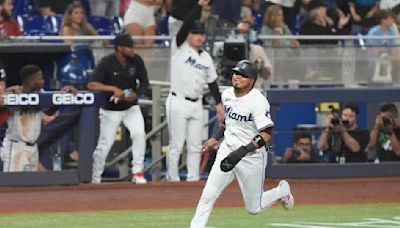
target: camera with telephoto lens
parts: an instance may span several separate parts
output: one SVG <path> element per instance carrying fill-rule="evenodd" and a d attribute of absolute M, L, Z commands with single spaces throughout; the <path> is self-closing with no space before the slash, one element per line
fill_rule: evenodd
<path fill-rule="evenodd" d="M 347 126 L 349 125 L 349 121 L 347 120 L 341 120 L 340 115 L 340 113 L 338 109 L 335 109 L 333 105 L 330 105 L 328 106 L 331 111 L 332 117 L 331 122 L 334 127 L 335 127 L 342 124 L 342 125 Z"/>
<path fill-rule="evenodd" d="M 340 125 L 340 115 L 339 110 L 335 109 L 336 108 L 332 105 L 330 105 L 328 106 L 331 111 L 332 116 L 331 123 L 333 126 L 337 126 Z"/>
<path fill-rule="evenodd" d="M 300 157 L 301 153 L 299 149 L 293 148 L 292 151 L 292 159 L 295 160 L 296 160 Z"/>
<path fill-rule="evenodd" d="M 390 118 L 386 116 L 383 116 L 382 119 L 383 119 L 383 123 L 384 127 L 388 127 L 392 125 L 392 122 Z"/>

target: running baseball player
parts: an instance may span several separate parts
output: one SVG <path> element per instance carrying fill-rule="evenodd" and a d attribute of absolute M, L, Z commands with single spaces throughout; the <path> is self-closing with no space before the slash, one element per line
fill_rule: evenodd
<path fill-rule="evenodd" d="M 276 201 L 280 201 L 285 209 L 288 210 L 292 208 L 294 204 L 294 200 L 288 182 L 284 180 L 280 181 L 278 186 L 270 190 L 263 192 L 267 154 L 265 148 L 266 143 L 271 139 L 271 134 L 274 124 L 271 119 L 269 111 L 270 106 L 266 98 L 257 90 L 252 88 L 257 78 L 258 72 L 256 65 L 247 60 L 240 60 L 233 70 L 232 77 L 232 82 L 233 88 L 226 89 L 222 94 L 222 101 L 225 111 L 225 128 L 221 128 L 214 137 L 210 138 L 203 146 L 203 151 L 206 151 L 216 145 L 219 139 L 224 138 L 217 153 L 216 159 L 208 178 L 207 182 L 200 199 L 194 217 L 191 222 L 191 228 L 203 228 L 205 227 L 215 201 L 229 183 L 236 177 L 240 186 L 247 211 L 251 214 L 256 214 L 261 213 L 264 209 L 273 205 Z"/>
<path fill-rule="evenodd" d="M 104 170 L 105 162 L 108 154 L 113 144 L 117 129 L 121 122 L 126 126 L 129 131 L 132 142 L 132 182 L 139 184 L 146 184 L 147 182 L 143 173 L 144 159 L 146 144 L 144 120 L 142 113 L 138 104 L 138 93 L 146 93 L 148 86 L 147 70 L 141 57 L 134 52 L 133 41 L 129 34 L 117 35 L 114 40 L 115 52 L 105 57 L 100 61 L 95 70 L 93 80 L 88 83 L 88 89 L 96 91 L 101 91 L 106 93 L 109 100 L 106 106 L 100 109 L 100 133 L 97 145 L 93 155 L 92 179 L 92 183 L 99 184 L 101 181 L 101 176 Z M 136 80 L 139 79 L 139 92 Z"/>
<path fill-rule="evenodd" d="M 170 93 L 167 99 L 166 106 L 166 111 L 169 130 L 169 151 L 167 155 L 167 175 L 166 179 L 173 182 L 180 181 L 178 166 L 180 157 L 185 141 L 187 146 L 187 181 L 197 181 L 200 179 L 199 170 L 201 158 L 201 154 L 202 134 L 204 125 L 203 120 L 203 107 L 202 103 L 203 89 L 204 84 L 208 84 L 210 91 L 216 102 L 216 111 L 221 120 L 223 117 L 223 109 L 219 90 L 217 82 L 217 74 L 211 57 L 207 52 L 202 49 L 202 45 L 205 40 L 205 27 L 203 23 L 199 21 L 195 21 L 196 15 L 201 12 L 201 7 L 208 4 L 210 0 L 199 0 L 198 4 L 188 13 L 181 28 L 173 42 L 170 73 L 171 79 L 171 84 Z"/>
<path fill-rule="evenodd" d="M 55 115 L 57 108 L 48 108 L 42 111 L 42 109 L 37 107 L 30 107 L 26 108 L 10 109 L 11 115 L 8 119 L 8 126 L 3 143 L 3 148 L 1 151 L 1 158 L 3 162 L 3 172 L 22 171 L 38 171 L 39 165 L 39 157 L 38 148 L 36 142 L 39 136 L 41 130 L 42 120 L 46 115 Z M 35 65 L 27 65 L 21 69 L 22 91 L 24 93 L 37 93 L 41 91 L 44 83 L 41 69 Z"/>

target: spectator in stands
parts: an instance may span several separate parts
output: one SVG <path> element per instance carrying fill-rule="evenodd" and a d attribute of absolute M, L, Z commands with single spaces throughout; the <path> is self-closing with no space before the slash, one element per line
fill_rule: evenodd
<path fill-rule="evenodd" d="M 154 4 L 153 0 L 132 0 L 130 3 L 128 8 L 124 16 L 124 21 L 125 29 L 127 33 L 133 36 L 154 36 L 156 33 L 155 13 Z M 150 46 L 154 44 L 154 39 L 139 39 L 134 41 L 136 44 Z"/>
<path fill-rule="evenodd" d="M 378 12 L 379 8 L 379 0 L 349 0 L 349 7 L 351 15 L 352 23 L 352 33 L 355 34 L 366 34 L 370 28 L 374 25 L 374 15 Z"/>
<path fill-rule="evenodd" d="M 400 129 L 398 119 L 398 110 L 396 106 L 392 103 L 388 103 L 381 106 L 380 111 L 375 120 L 374 126 L 370 134 L 370 140 L 368 146 L 369 149 L 376 149 L 377 158 L 381 161 L 400 161 Z"/>
<path fill-rule="evenodd" d="M 1 158 L 3 161 L 3 172 L 20 171 L 39 171 L 39 161 L 38 150 L 36 142 L 40 132 L 42 121 L 46 115 L 55 117 L 57 109 L 53 108 L 47 108 L 43 110 L 37 108 L 33 106 L 10 110 L 12 114 L 8 120 L 8 126 L 4 142 L 4 146 L 1 152 Z M 21 69 L 20 75 L 22 82 L 22 93 L 37 93 L 41 91 L 44 83 L 42 73 L 39 67 L 35 65 L 27 65 Z M 51 120 L 52 118 L 47 119 Z"/>
<path fill-rule="evenodd" d="M 109 17 L 114 16 L 118 16 L 119 14 L 119 4 L 120 4 L 119 0 L 92 0 L 88 1 L 90 2 L 91 15 L 102 16 L 107 16 Z"/>
<path fill-rule="evenodd" d="M 283 157 L 283 163 L 314 163 L 323 162 L 322 158 L 316 154 L 315 153 L 312 146 L 312 138 L 310 133 L 304 132 L 300 132 L 300 131 L 295 133 L 294 138 L 293 148 L 286 148 Z"/>
<path fill-rule="evenodd" d="M 365 149 L 369 141 L 369 131 L 363 128 L 359 128 L 357 124 L 357 117 L 359 113 L 359 109 L 358 104 L 348 103 L 343 106 L 341 114 L 333 112 L 335 114 L 327 116 L 326 123 L 327 127 L 322 131 L 317 144 L 318 149 L 331 153 L 333 158 L 332 162 L 344 163 L 355 162 L 366 162 L 366 156 Z"/>
<path fill-rule="evenodd" d="M 285 24 L 283 12 L 282 7 L 278 5 L 272 5 L 267 8 L 267 9 L 264 16 L 264 24 L 261 30 L 261 34 L 264 35 L 292 35 L 292 33 L 288 26 Z M 299 46 L 299 42 L 295 39 L 274 39 L 270 40 L 267 40 L 263 43 L 267 45 L 278 46 L 292 46 L 296 47 Z"/>
<path fill-rule="evenodd" d="M 272 70 L 272 66 L 270 61 L 267 56 L 263 47 L 257 44 L 252 43 L 255 41 L 251 40 L 250 41 L 251 24 L 245 21 L 240 21 L 242 22 L 239 22 L 236 28 L 236 32 L 244 36 L 245 40 L 247 40 L 249 47 L 249 60 L 252 62 L 257 64 L 259 71 L 259 76 L 261 77 L 258 77 L 256 82 L 253 87 L 259 90 L 263 93 L 265 92 L 265 82 L 269 77 L 271 74 Z"/>
<path fill-rule="evenodd" d="M 396 62 L 399 56 L 397 48 L 393 47 L 396 43 L 396 39 L 393 37 L 397 34 L 393 28 L 394 20 L 391 11 L 387 10 L 381 10 L 376 14 L 378 22 L 378 25 L 372 27 L 368 33 L 367 37 L 380 36 L 388 36 L 388 38 L 372 39 L 367 39 L 366 42 L 367 45 L 372 46 L 370 49 L 372 54 L 375 58 L 375 65 L 374 74 L 372 80 L 373 82 L 382 83 L 390 83 L 393 81 L 392 66 L 392 61 Z"/>
<path fill-rule="evenodd" d="M 395 39 L 393 36 L 397 35 L 396 34 L 392 26 L 394 22 L 393 15 L 391 11 L 387 10 L 382 10 L 378 12 L 377 11 L 376 18 L 377 16 L 378 25 L 375 26 L 371 28 L 368 32 L 368 36 L 388 36 L 391 38 L 373 39 L 367 39 L 367 44 L 373 46 L 393 46 L 395 43 Z M 379 53 L 375 53 L 373 54 L 377 54 Z"/>
<path fill-rule="evenodd" d="M 252 12 L 252 0 L 242 0 L 241 15 L 241 20 L 243 20 L 248 22 L 252 25 L 254 24 L 254 20 Z"/>
<path fill-rule="evenodd" d="M 7 38 L 9 36 L 17 36 L 21 35 L 21 31 L 16 20 L 12 18 L 12 8 L 13 10 L 12 0 L 0 0 L 0 40 L 3 39 Z"/>
<path fill-rule="evenodd" d="M 339 35 L 344 34 L 342 30 L 344 25 L 346 25 L 349 21 L 350 17 L 349 15 L 340 17 L 337 26 L 334 24 L 333 20 L 326 16 L 326 12 L 327 8 L 322 0 L 312 0 L 309 4 L 310 16 L 301 27 L 300 30 L 300 35 Z M 300 43 L 305 44 L 337 44 L 339 40 L 301 40 Z"/>
<path fill-rule="evenodd" d="M 300 1 L 292 0 L 265 0 L 271 5 L 266 7 L 268 11 L 268 8 L 273 5 L 280 5 L 283 11 L 284 18 L 283 18 L 285 23 L 289 28 L 292 31 L 294 31 L 295 19 L 298 13 L 300 8 L 299 5 Z"/>
<path fill-rule="evenodd" d="M 130 136 L 132 140 L 132 182 L 139 184 L 147 184 L 143 171 L 144 165 L 144 158 L 146 146 L 146 136 L 143 116 L 138 103 L 138 99 L 141 94 L 147 94 L 148 90 L 148 84 L 147 71 L 142 58 L 134 52 L 133 41 L 129 34 L 119 34 L 114 40 L 115 52 L 102 58 L 96 67 L 93 78 L 88 84 L 88 88 L 93 91 L 98 91 L 106 93 L 108 103 L 104 107 L 100 109 L 100 133 L 97 145 L 93 154 L 92 183 L 99 184 L 101 181 L 101 176 L 104 170 L 105 162 L 108 154 L 114 142 L 115 135 L 118 127 L 122 122 L 130 132 Z M 138 79 L 139 85 L 137 83 Z"/>
<path fill-rule="evenodd" d="M 62 22 L 60 35 L 64 36 L 97 35 L 97 33 L 93 26 L 91 24 L 87 22 L 84 9 L 82 5 L 79 3 L 73 3 L 68 6 L 68 7 L 64 14 Z M 63 42 L 71 44 L 76 42 L 78 41 L 72 40 L 66 40 Z M 82 41 L 78 42 L 82 43 Z"/>
<path fill-rule="evenodd" d="M 38 13 L 43 16 L 53 16 L 57 14 L 63 14 L 71 3 L 75 2 L 79 2 L 81 1 L 73 0 L 59 0 L 55 1 L 53 0 L 34 0 L 33 3 L 34 10 Z"/>
<path fill-rule="evenodd" d="M 170 12 L 169 21 L 169 33 L 171 36 L 175 36 L 181 27 L 184 20 L 186 16 L 195 5 L 198 4 L 198 0 L 187 0 L 183 1 L 179 0 L 172 0 L 171 8 Z M 195 18 L 196 20 L 200 19 L 202 13 L 198 13 Z"/>
<path fill-rule="evenodd" d="M 227 30 L 234 29 L 239 21 L 241 20 L 241 11 L 242 1 L 240 0 L 214 0 L 212 1 L 211 10 L 211 14 L 217 16 L 218 16 L 218 20 L 217 29 L 220 28 L 226 28 Z"/>

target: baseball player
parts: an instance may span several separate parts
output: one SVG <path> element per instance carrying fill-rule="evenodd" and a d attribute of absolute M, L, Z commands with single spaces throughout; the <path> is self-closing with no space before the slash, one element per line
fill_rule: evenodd
<path fill-rule="evenodd" d="M 144 177 L 143 170 L 144 157 L 146 144 L 144 122 L 143 115 L 137 102 L 139 94 L 147 93 L 148 85 L 147 70 L 141 57 L 134 52 L 133 45 L 133 40 L 129 34 L 120 34 L 114 39 L 115 53 L 109 55 L 101 59 L 94 72 L 93 80 L 89 82 L 87 87 L 91 90 L 106 92 L 109 100 L 106 106 L 100 109 L 100 133 L 97 145 L 93 155 L 92 182 L 97 184 L 101 182 L 101 176 L 104 170 L 105 162 L 108 154 L 113 144 L 117 129 L 121 122 L 126 126 L 129 131 L 132 142 L 132 182 L 139 184 L 146 184 L 147 182 Z M 136 80 L 140 82 L 138 92 Z"/>
<path fill-rule="evenodd" d="M 171 82 L 170 94 L 167 99 L 166 106 L 166 111 L 169 130 L 169 150 L 166 161 L 167 167 L 167 174 L 166 179 L 169 181 L 180 181 L 178 170 L 178 165 L 180 157 L 185 141 L 187 146 L 187 166 L 188 172 L 187 177 L 187 181 L 199 181 L 199 169 L 201 157 L 202 131 L 204 126 L 203 121 L 203 108 L 202 104 L 203 86 L 207 83 L 210 91 L 216 102 L 216 109 L 218 117 L 223 119 L 223 110 L 217 81 L 217 76 L 211 56 L 201 48 L 205 38 L 205 28 L 202 22 L 194 20 L 203 6 L 208 4 L 210 0 L 200 0 L 187 15 L 182 26 L 173 42 L 171 57 L 171 66 L 170 70 Z"/>
<path fill-rule="evenodd" d="M 1 158 L 3 161 L 3 172 L 22 171 L 38 171 L 39 165 L 39 159 L 38 148 L 36 142 L 39 136 L 41 130 L 42 120 L 46 115 L 55 115 L 57 108 L 49 108 L 42 111 L 40 108 L 30 107 L 11 110 L 10 109 L 11 115 L 8 119 L 8 126 L 3 143 L 3 148 L 1 151 Z M 41 91 L 44 83 L 42 72 L 38 66 L 34 65 L 27 65 L 21 69 L 22 91 L 24 93 L 37 93 Z"/>
<path fill-rule="evenodd" d="M 222 101 L 225 111 L 225 128 L 221 128 L 214 137 L 210 138 L 203 146 L 203 151 L 206 151 L 216 145 L 219 139 L 224 138 L 218 150 L 215 162 L 212 168 L 205 187 L 200 198 L 194 217 L 191 222 L 191 228 L 201 228 L 205 227 L 212 209 L 214 203 L 227 185 L 236 177 L 240 186 L 247 211 L 251 214 L 257 214 L 261 212 L 272 205 L 277 201 L 281 201 L 284 208 L 288 210 L 292 208 L 294 204 L 294 200 L 287 181 L 282 180 L 277 187 L 263 193 L 267 155 L 264 145 L 271 139 L 271 134 L 274 124 L 271 119 L 269 111 L 270 106 L 266 98 L 257 90 L 253 88 L 258 73 L 256 65 L 247 60 L 240 60 L 233 70 L 232 77 L 232 82 L 233 88 L 226 89 L 222 94 Z"/>

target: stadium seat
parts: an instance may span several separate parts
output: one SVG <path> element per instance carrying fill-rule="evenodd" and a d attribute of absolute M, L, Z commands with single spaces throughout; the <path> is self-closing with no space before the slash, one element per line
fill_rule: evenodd
<path fill-rule="evenodd" d="M 87 21 L 95 28 L 99 35 L 114 35 L 115 33 L 113 23 L 110 18 L 101 16 L 87 16 Z"/>
<path fill-rule="evenodd" d="M 117 34 L 123 33 L 124 29 L 123 20 L 120 16 L 114 16 L 113 18 L 112 16 L 110 20 L 112 21 L 114 30 L 114 33 Z"/>
<path fill-rule="evenodd" d="M 38 35 L 57 35 L 59 31 L 57 21 L 55 17 L 51 16 L 44 17 L 40 16 L 30 15 L 20 15 L 16 17 L 20 27 L 20 28 L 24 28 L 23 29 L 24 34 L 29 36 L 30 34 L 31 36 Z"/>
<path fill-rule="evenodd" d="M 263 25 L 263 20 L 264 18 L 262 13 L 257 13 L 253 15 L 254 20 L 255 18 L 253 28 L 257 33 L 258 35 L 261 31 L 261 29 Z"/>
<path fill-rule="evenodd" d="M 14 0 L 13 3 L 13 7 L 12 14 L 15 15 L 22 15 L 29 14 L 29 12 L 32 7 L 32 0 Z"/>

